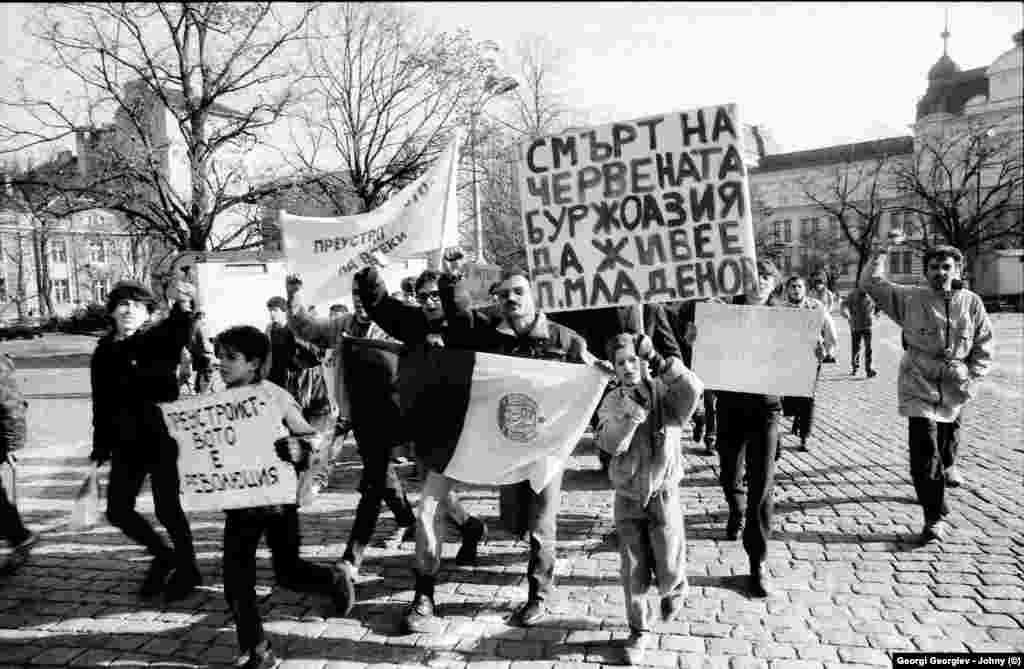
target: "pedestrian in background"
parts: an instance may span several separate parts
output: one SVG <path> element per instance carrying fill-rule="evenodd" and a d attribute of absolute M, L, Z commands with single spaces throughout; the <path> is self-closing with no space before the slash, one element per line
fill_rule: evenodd
<path fill-rule="evenodd" d="M 846 297 L 841 303 L 840 312 L 849 322 L 851 337 L 851 375 L 855 376 L 858 372 L 862 344 L 864 352 L 865 371 L 868 378 L 873 378 L 877 373 L 873 367 L 872 334 L 873 323 L 879 312 L 879 307 L 866 291 L 857 285 Z"/>
<path fill-rule="evenodd" d="M 11 575 L 26 562 L 32 549 L 38 541 L 39 535 L 29 530 L 24 524 L 16 505 L 17 466 L 15 452 L 24 447 L 27 433 L 26 416 L 27 403 L 19 389 L 16 379 L 14 363 L 6 353 L 0 356 L 0 536 L 7 540 L 12 549 L 6 560 L 0 567 L 0 574 Z"/>
<path fill-rule="evenodd" d="M 811 275 L 811 287 L 807 290 L 807 294 L 811 297 L 819 301 L 824 307 L 826 314 L 831 314 L 834 307 L 837 301 L 836 294 L 828 288 L 828 274 L 823 270 L 818 270 Z M 822 360 L 823 363 L 836 363 L 836 347 L 834 343 L 831 348 L 826 349 L 825 354 Z"/>
<path fill-rule="evenodd" d="M 139 593 L 146 598 L 163 593 L 168 602 L 187 597 L 202 581 L 195 555 L 190 526 L 180 504 L 176 441 L 168 434 L 158 403 L 177 401 L 179 394 L 177 372 L 182 350 L 193 335 L 194 287 L 178 281 L 167 292 L 174 303 L 167 317 L 155 324 L 148 324 L 156 301 L 151 291 L 136 281 L 121 281 L 114 285 L 107 298 L 106 310 L 113 323 L 111 331 L 99 340 L 89 365 L 93 406 L 93 446 L 90 457 L 96 468 L 110 461 L 106 516 L 111 523 L 148 550 L 153 557 Z M 156 516 L 172 538 L 172 550 L 135 507 L 145 477 L 149 476 Z"/>
<path fill-rule="evenodd" d="M 902 328 L 906 346 L 898 372 L 898 407 L 900 415 L 907 416 L 910 470 L 918 500 L 925 518 L 920 540 L 925 543 L 944 541 L 949 531 L 947 517 L 950 511 L 946 494 L 948 478 L 954 476 L 962 408 L 976 395 L 979 381 L 989 372 L 994 345 L 991 323 L 980 296 L 964 288 L 960 279 L 964 256 L 952 246 L 937 246 L 926 251 L 923 258 L 927 286 L 906 286 L 893 283 L 885 277 L 886 252 L 876 252 L 860 277 L 859 285 L 875 300 L 882 311 Z"/>
<path fill-rule="evenodd" d="M 816 380 L 820 374 L 821 364 L 825 356 L 825 352 L 835 347 L 835 327 L 830 314 L 818 300 L 808 295 L 803 277 L 791 276 L 786 280 L 785 287 L 786 298 L 781 304 L 787 307 L 823 311 L 824 321 L 814 351 L 817 362 Z M 793 417 L 793 432 L 800 440 L 800 450 L 807 450 L 807 443 L 813 425 L 814 405 L 814 396 L 810 397 L 783 397 L 783 414 Z M 781 450 L 777 449 L 776 457 L 780 456 Z"/>

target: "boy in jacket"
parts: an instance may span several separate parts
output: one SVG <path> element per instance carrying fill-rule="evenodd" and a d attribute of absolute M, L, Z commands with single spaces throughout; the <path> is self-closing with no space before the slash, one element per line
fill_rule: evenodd
<path fill-rule="evenodd" d="M 980 296 L 962 287 L 960 276 L 963 260 L 961 252 L 952 246 L 938 246 L 928 250 L 922 259 L 928 286 L 902 286 L 885 279 L 885 253 L 877 253 L 864 269 L 859 284 L 878 304 L 882 311 L 902 328 L 905 347 L 898 374 L 898 412 L 908 418 L 910 470 L 918 500 L 924 511 L 924 525 L 921 535 L 922 543 L 942 541 L 948 532 L 946 488 L 955 465 L 961 412 L 965 404 L 976 395 L 979 380 L 988 373 L 994 349 L 993 335 L 988 315 Z"/>
<path fill-rule="evenodd" d="M 629 664 L 640 664 L 651 641 L 649 614 L 646 596 L 654 574 L 661 600 L 661 615 L 664 621 L 674 620 L 680 611 L 688 589 L 685 567 L 685 532 L 679 485 L 684 469 L 681 447 L 681 429 L 696 408 L 703 386 L 699 379 L 676 358 L 668 362 L 655 352 L 650 340 L 645 335 L 619 334 L 607 344 L 608 357 L 613 362 L 619 386 L 605 396 L 598 411 L 597 446 L 612 456 L 608 474 L 615 490 L 614 517 L 620 540 L 621 574 L 631 635 L 625 649 Z M 642 362 L 647 362 L 652 374 L 660 374 L 660 378 L 649 378 L 644 375 Z"/>
<path fill-rule="evenodd" d="M 226 510 L 225 517 L 223 556 L 224 595 L 234 620 L 241 654 L 232 666 L 244 669 L 268 669 L 277 665 L 277 660 L 264 634 L 255 591 L 256 573 L 256 552 L 262 536 L 266 534 L 276 580 L 282 586 L 298 591 L 330 593 L 337 608 L 347 605 L 341 579 L 330 568 L 305 561 L 299 557 L 300 538 L 298 503 Z M 269 354 L 269 339 L 253 326 L 235 326 L 223 331 L 216 340 L 221 375 L 227 388 L 249 385 L 258 386 L 269 402 L 280 408 L 284 417 L 275 446 L 278 457 L 294 466 L 300 476 L 299 498 L 310 488 L 310 464 L 319 441 L 316 431 L 304 418 L 297 402 L 286 390 L 262 378 L 263 369 Z"/>
<path fill-rule="evenodd" d="M 109 293 L 106 307 L 115 327 L 98 341 L 90 365 L 93 412 L 93 446 L 90 458 L 97 468 L 109 460 L 111 464 L 107 494 L 107 519 L 130 538 L 146 547 L 153 558 L 140 590 L 142 597 L 152 597 L 162 593 L 169 602 L 188 596 L 202 581 L 196 560 L 190 526 L 180 504 L 176 444 L 167 432 L 158 403 L 176 401 L 180 395 L 177 373 L 182 351 L 193 335 L 193 286 L 179 281 L 168 292 L 175 303 L 167 317 L 155 325 L 148 325 L 156 300 L 148 288 L 135 281 L 119 281 Z M 143 482 L 149 475 L 156 516 L 171 537 L 175 548 L 171 549 L 135 507 Z"/>

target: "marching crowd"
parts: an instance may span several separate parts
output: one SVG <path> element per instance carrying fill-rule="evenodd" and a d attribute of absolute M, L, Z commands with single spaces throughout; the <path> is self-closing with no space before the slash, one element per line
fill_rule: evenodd
<path fill-rule="evenodd" d="M 183 351 L 190 360 L 192 392 L 259 384 L 285 415 L 276 455 L 310 478 L 314 453 L 329 451 L 351 431 L 363 466 L 358 503 L 344 554 L 333 568 L 300 559 L 301 532 L 296 504 L 225 511 L 222 566 L 225 595 L 235 622 L 240 653 L 236 667 L 270 667 L 277 663 L 261 624 L 255 593 L 257 545 L 265 534 L 279 586 L 328 594 L 340 616 L 352 610 L 359 572 L 384 503 L 415 548 L 411 562 L 416 591 L 402 621 L 407 632 L 431 629 L 446 523 L 455 524 L 462 540 L 455 562 L 472 566 L 489 527 L 461 504 L 454 480 L 446 476 L 442 436 L 431 429 L 456 411 L 443 393 L 431 393 L 411 370 L 430 365 L 435 350 L 444 347 L 593 365 L 614 376 L 591 424 L 612 489 L 627 618 L 631 631 L 626 659 L 638 664 L 648 646 L 653 615 L 646 598 L 652 582 L 657 585 L 660 619 L 676 619 L 688 592 L 680 484 L 683 478 L 682 427 L 692 421 L 692 437 L 718 456 L 720 482 L 728 510 L 724 536 L 741 541 L 749 560 L 748 593 L 753 597 L 768 597 L 773 589 L 764 565 L 772 529 L 774 479 L 782 415 L 793 416 L 793 430 L 805 448 L 813 426 L 814 399 L 706 390 L 692 368 L 695 342 L 715 333 L 697 331 L 693 301 L 547 315 L 536 308 L 527 274 L 509 270 L 492 289 L 493 304 L 474 309 L 459 275 L 457 258 L 450 258 L 447 272 L 426 271 L 391 294 L 374 268 L 356 274 L 350 310 L 338 304 L 320 318 L 304 306 L 301 279 L 290 278 L 284 295 L 267 301 L 271 323 L 264 332 L 251 326 L 228 327 L 212 343 L 202 336 L 202 315 L 191 284 L 179 281 L 168 290 L 171 309 L 161 320 L 151 319 L 157 301 L 149 289 L 132 281 L 117 284 L 106 299 L 112 330 L 99 340 L 92 358 L 93 448 L 90 457 L 96 467 L 109 463 L 106 519 L 152 555 L 139 595 L 181 600 L 202 583 L 188 519 L 181 507 L 175 441 L 167 434 L 158 404 L 179 398 Z M 981 298 L 961 285 L 962 255 L 952 247 L 934 247 L 924 254 L 926 286 L 902 286 L 884 278 L 884 253 L 876 256 L 838 308 L 851 327 L 850 368 L 874 377 L 871 329 L 880 311 L 903 328 L 905 350 L 898 372 L 899 413 L 907 417 L 910 472 L 924 518 L 922 541 L 942 541 L 949 532 L 946 487 L 955 484 L 961 410 L 987 372 L 992 354 L 992 331 Z M 518 625 L 533 626 L 545 619 L 555 586 L 555 551 L 562 478 L 560 474 L 538 493 L 525 482 L 500 487 L 501 525 L 528 541 L 527 598 L 513 616 Z M 732 303 L 822 310 L 824 322 L 813 356 L 819 365 L 836 361 L 838 343 L 831 313 L 837 300 L 822 274 L 782 279 L 771 261 L 759 260 L 757 283 Z M 11 360 L 0 356 L 0 458 L 7 462 L 24 443 L 26 404 L 15 383 Z M 14 548 L 2 568 L 10 573 L 24 563 L 39 537 L 24 526 L 16 507 L 0 485 L 0 532 Z M 156 516 L 172 540 L 169 546 L 135 507 L 145 477 L 149 476 Z M 423 475 L 420 496 L 413 505 L 395 460 L 411 453 Z M 382 343 L 372 348 L 355 346 L 367 338 Z"/>

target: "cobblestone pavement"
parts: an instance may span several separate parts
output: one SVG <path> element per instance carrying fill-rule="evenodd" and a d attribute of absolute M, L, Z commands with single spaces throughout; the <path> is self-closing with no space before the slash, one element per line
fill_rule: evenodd
<path fill-rule="evenodd" d="M 997 314 L 998 366 L 967 414 L 961 453 L 966 486 L 952 492 L 954 534 L 943 545 L 923 547 L 915 543 L 922 521 L 908 476 L 905 423 L 895 412 L 895 367 L 899 352 L 899 331 L 886 320 L 876 330 L 877 379 L 850 378 L 846 330 L 839 364 L 825 366 L 819 388 L 817 421 L 808 452 L 797 451 L 792 437 L 786 436 L 776 491 L 776 533 L 769 550 L 769 567 L 780 591 L 769 600 L 749 600 L 740 589 L 747 565 L 741 544 L 724 540 L 724 503 L 716 482 L 717 461 L 687 442 L 688 473 L 683 484 L 691 591 L 682 621 L 657 627 L 658 646 L 645 661 L 659 667 L 766 667 L 788 669 L 889 666 L 894 651 L 1024 651 L 1024 489 L 1022 317 Z M 497 529 L 496 491 L 482 488 L 464 492 L 469 505 L 489 521 L 492 532 L 475 570 L 452 565 L 456 545 L 448 544 L 437 598 L 443 619 L 433 635 L 400 635 L 397 622 L 412 592 L 409 543 L 398 545 L 393 520 L 385 513 L 358 587 L 360 602 L 348 618 L 333 618 L 326 598 L 274 588 L 267 553 L 261 550 L 260 595 L 271 640 L 289 669 L 415 666 L 535 669 L 619 665 L 626 631 L 617 550 L 612 539 L 611 498 L 590 445 L 584 442 L 570 462 L 559 523 L 559 591 L 550 621 L 530 630 L 509 626 L 505 620 L 525 596 L 525 548 Z M 51 369 L 37 362 L 19 371 L 30 398 L 32 439 L 21 460 L 20 505 L 30 524 L 44 531 L 43 540 L 21 572 L 0 582 L 0 666 L 222 667 L 235 654 L 234 637 L 223 599 L 219 560 L 223 519 L 216 513 L 191 518 L 206 586 L 186 601 L 167 606 L 140 602 L 135 595 L 148 559 L 108 525 L 74 533 L 64 526 L 75 489 L 86 470 L 89 436 L 88 379 L 79 362 Z M 340 557 L 352 520 L 360 465 L 348 446 L 327 490 L 302 516 L 305 555 L 330 562 Z M 151 514 L 152 502 L 146 493 L 139 504 Z"/>

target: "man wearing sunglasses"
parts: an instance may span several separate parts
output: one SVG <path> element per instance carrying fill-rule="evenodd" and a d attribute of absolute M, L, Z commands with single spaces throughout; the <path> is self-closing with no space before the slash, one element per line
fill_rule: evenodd
<path fill-rule="evenodd" d="M 596 362 L 578 333 L 552 322 L 536 308 L 528 276 L 518 271 L 506 273 L 494 291 L 500 313 L 471 309 L 469 294 L 456 275 L 426 273 L 417 281 L 416 294 L 422 308 L 418 316 L 389 297 L 380 275 L 371 267 L 358 272 L 355 278 L 356 291 L 374 319 L 386 330 L 408 343 L 417 340 L 462 349 L 572 362 Z M 517 536 L 529 534 L 528 599 L 513 617 L 522 626 L 536 625 L 547 616 L 546 600 L 554 593 L 556 518 L 560 501 L 562 476 L 558 475 L 541 493 L 534 493 L 527 482 L 501 487 L 502 518 Z M 455 481 L 443 475 L 444 464 L 441 446 L 431 452 L 431 434 L 418 435 L 417 447 L 429 470 L 421 496 L 417 529 L 416 592 L 402 622 L 407 631 L 428 631 L 435 612 L 434 593 L 441 555 L 442 521 L 438 515 L 438 505 L 452 489 Z M 451 410 L 444 395 L 417 387 L 415 378 L 403 390 L 403 401 L 415 397 L 415 404 L 408 411 L 423 420 L 412 419 L 412 424 L 427 426 Z M 427 357 L 418 361 L 420 366 L 438 364 Z M 429 375 L 418 374 L 420 380 Z"/>

